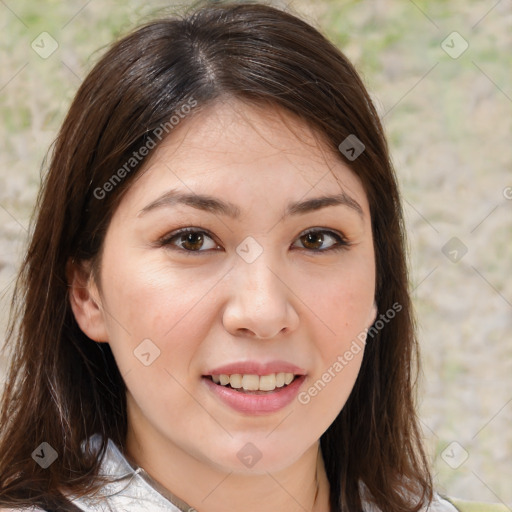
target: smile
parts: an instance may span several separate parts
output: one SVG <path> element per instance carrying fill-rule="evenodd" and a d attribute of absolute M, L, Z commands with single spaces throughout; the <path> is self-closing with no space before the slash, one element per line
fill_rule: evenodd
<path fill-rule="evenodd" d="M 297 376 L 292 373 L 287 373 L 282 372 L 259 376 L 254 374 L 235 374 L 229 375 L 225 374 L 215 375 L 211 376 L 213 382 L 216 384 L 238 390 L 241 392 L 268 392 L 273 391 L 277 388 L 283 388 L 290 384 Z"/>
<path fill-rule="evenodd" d="M 296 375 L 288 373 L 279 373 L 259 376 L 252 374 L 243 375 L 239 374 L 228 375 L 226 374 L 203 376 L 202 380 L 212 394 L 223 404 L 238 412 L 251 415 L 269 414 L 283 409 L 294 401 L 306 377 L 305 375 Z M 232 377 L 235 385 L 241 384 L 238 388 L 232 386 L 231 381 Z M 215 383 L 214 379 L 218 378 L 219 382 Z M 221 384 L 221 378 L 225 384 Z M 282 386 L 277 385 L 283 382 Z"/>

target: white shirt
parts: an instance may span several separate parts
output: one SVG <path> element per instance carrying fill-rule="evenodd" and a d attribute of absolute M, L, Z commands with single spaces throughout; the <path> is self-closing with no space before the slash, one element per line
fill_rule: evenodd
<path fill-rule="evenodd" d="M 116 478 L 115 482 L 104 486 L 101 490 L 101 494 L 95 497 L 77 498 L 72 495 L 66 494 L 72 503 L 81 510 L 87 512 L 198 512 L 175 496 L 155 481 L 141 468 L 133 468 L 113 441 L 109 439 L 107 449 L 101 463 L 100 474 Z M 458 512 L 454 506 L 436 494 L 434 501 L 425 512 Z M 96 433 L 89 441 L 93 448 L 99 447 L 102 438 Z M 17 511 L 32 512 L 45 512 L 40 509 L 31 507 L 23 509 L 16 509 Z M 367 512 L 381 512 L 374 507 L 367 504 L 364 509 Z M 6 509 L 6 512 L 10 511 L 15 509 Z"/>

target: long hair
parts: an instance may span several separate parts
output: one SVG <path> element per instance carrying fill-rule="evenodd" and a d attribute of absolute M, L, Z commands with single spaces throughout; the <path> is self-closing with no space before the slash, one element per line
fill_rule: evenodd
<path fill-rule="evenodd" d="M 331 512 L 360 511 L 363 498 L 371 500 L 384 511 L 417 511 L 432 499 L 432 484 L 416 415 L 414 395 L 418 361 L 405 255 L 403 219 L 398 189 L 381 123 L 363 83 L 346 56 L 314 28 L 291 13 L 267 5 L 232 3 L 200 6 L 185 16 L 154 20 L 114 43 L 81 84 L 56 140 L 37 201 L 30 242 L 16 285 L 7 339 L 13 355 L 0 412 L 0 505 L 35 504 L 43 507 L 60 503 L 60 489 L 83 495 L 98 486 L 99 461 L 109 438 L 123 448 L 127 429 L 125 387 L 108 344 L 92 342 L 78 327 L 69 304 L 66 266 L 69 261 L 99 262 L 103 240 L 114 210 L 148 156 L 137 151 L 151 140 L 158 148 L 163 125 L 172 138 L 172 116 L 181 116 L 185 105 L 197 105 L 186 114 L 193 117 L 217 100 L 232 97 L 249 103 L 292 112 L 318 134 L 361 180 L 369 201 L 376 260 L 376 304 L 380 314 L 401 305 L 399 314 L 368 338 L 362 366 L 351 395 L 336 419 L 321 437 L 320 443 L 330 486 Z M 43 470 L 31 455 L 45 441 L 59 454 L 55 462 Z M 357 159 L 348 158 L 337 149 L 349 135 L 356 136 L 366 147 Z M 82 452 L 82 442 L 94 433 L 101 433 L 103 440 L 100 453 Z"/>

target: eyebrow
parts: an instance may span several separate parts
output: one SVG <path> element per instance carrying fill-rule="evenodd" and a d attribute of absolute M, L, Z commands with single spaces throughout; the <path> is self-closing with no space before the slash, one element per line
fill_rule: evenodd
<path fill-rule="evenodd" d="M 153 210 L 163 207 L 169 207 L 181 204 L 214 214 L 218 214 L 230 217 L 234 219 L 240 219 L 241 212 L 238 206 L 228 201 L 208 195 L 192 193 L 188 193 L 173 189 L 167 192 L 143 208 L 137 215 L 139 217 Z M 359 203 L 345 193 L 343 192 L 336 195 L 324 196 L 289 203 L 285 211 L 284 218 L 293 215 L 300 215 L 319 210 L 331 206 L 337 206 L 342 205 L 350 208 L 358 213 L 361 218 L 363 218 L 363 211 Z"/>

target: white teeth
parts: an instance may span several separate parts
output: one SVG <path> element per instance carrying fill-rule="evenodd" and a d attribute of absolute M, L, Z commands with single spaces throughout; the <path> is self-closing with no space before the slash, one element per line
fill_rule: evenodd
<path fill-rule="evenodd" d="M 276 378 L 275 374 L 270 374 L 272 375 L 267 375 L 259 377 L 259 389 L 265 391 L 270 391 L 275 389 L 276 387 Z"/>
<path fill-rule="evenodd" d="M 281 372 L 267 375 L 260 376 L 252 374 L 248 374 L 244 375 L 240 374 L 226 375 L 228 374 L 212 375 L 212 379 L 214 383 L 226 386 L 229 384 L 232 388 L 238 389 L 242 388 L 247 391 L 271 391 L 289 384 L 294 380 L 294 374 Z"/>
<path fill-rule="evenodd" d="M 285 383 L 285 374 L 283 373 L 279 373 L 277 374 L 276 375 L 276 387 L 283 387 Z"/>
<path fill-rule="evenodd" d="M 242 386 L 244 390 L 258 391 L 259 387 L 259 376 L 257 375 L 243 375 L 242 380 Z"/>
<path fill-rule="evenodd" d="M 243 383 L 242 375 L 240 374 L 234 374 L 229 377 L 229 384 L 230 384 L 232 388 L 238 389 L 242 387 L 242 381 Z"/>

